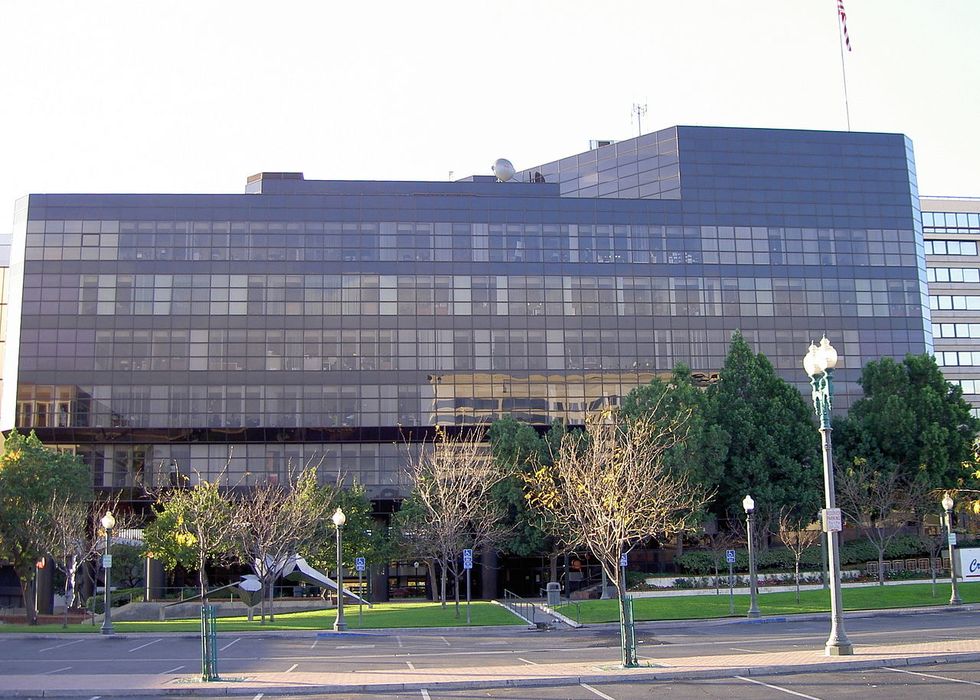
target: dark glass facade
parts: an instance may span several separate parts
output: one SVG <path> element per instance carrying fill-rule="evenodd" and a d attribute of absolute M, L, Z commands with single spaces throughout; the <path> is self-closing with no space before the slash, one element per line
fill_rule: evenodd
<path fill-rule="evenodd" d="M 839 407 L 854 400 L 859 367 L 867 360 L 932 350 L 924 249 L 911 145 L 902 135 L 688 127 L 675 127 L 523 171 L 510 183 L 483 176 L 450 183 L 307 181 L 300 174 L 266 173 L 249 179 L 245 195 L 31 195 L 19 204 L 12 250 L 9 345 L 3 427 L 34 427 L 46 442 L 74 448 L 91 464 L 97 487 L 124 488 L 163 478 L 175 462 L 212 476 L 225 468 L 232 483 L 279 477 L 289 463 L 319 463 L 322 476 L 363 483 L 375 498 L 395 498 L 407 489 L 400 467 L 409 444 L 437 424 L 461 426 L 507 414 L 535 423 L 580 422 L 587 410 L 617 401 L 632 388 L 684 361 L 706 382 L 721 367 L 732 331 L 738 328 L 783 376 L 808 391 L 800 363 L 810 341 L 826 332 L 841 353 Z"/>

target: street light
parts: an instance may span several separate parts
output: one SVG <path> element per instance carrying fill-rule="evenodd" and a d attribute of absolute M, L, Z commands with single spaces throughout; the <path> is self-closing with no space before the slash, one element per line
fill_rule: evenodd
<path fill-rule="evenodd" d="M 105 557 L 103 561 L 105 573 L 104 610 L 104 617 L 100 632 L 105 635 L 110 635 L 114 633 L 111 620 L 111 590 L 110 586 L 111 562 L 111 532 L 116 523 L 115 519 L 110 510 L 101 519 L 101 523 L 105 531 L 106 540 Z"/>
<path fill-rule="evenodd" d="M 952 512 L 954 504 L 953 499 L 947 491 L 942 498 L 942 505 L 945 511 L 946 515 L 948 542 L 950 561 L 951 595 L 949 605 L 960 605 L 962 602 L 958 594 L 957 579 L 955 571 L 954 548 L 954 534 L 952 528 Z"/>
<path fill-rule="evenodd" d="M 333 629 L 335 631 L 345 631 L 347 627 L 344 617 L 343 584 L 342 541 L 342 528 L 346 522 L 346 516 L 339 506 L 332 517 L 332 521 L 336 527 L 337 569 L 337 614 Z"/>
<path fill-rule="evenodd" d="M 811 344 L 803 361 L 804 368 L 811 381 L 814 408 L 820 424 L 819 428 L 822 438 L 823 470 L 825 498 L 825 507 L 824 527 L 828 540 L 829 573 L 831 586 L 831 631 L 825 647 L 826 656 L 853 655 L 853 646 L 847 637 L 843 624 L 840 568 L 839 535 L 837 528 L 831 528 L 831 519 L 835 525 L 840 522 L 840 511 L 836 509 L 832 451 L 830 414 L 832 406 L 832 377 L 839 356 L 825 335 L 818 346 Z"/>
<path fill-rule="evenodd" d="M 754 518 L 754 501 L 750 495 L 746 495 L 742 502 L 743 508 L 746 513 L 746 521 L 749 564 L 750 598 L 750 605 L 747 613 L 747 617 L 752 618 L 756 618 L 760 617 L 760 612 L 757 601 L 757 576 L 756 572 L 753 540 Z"/>

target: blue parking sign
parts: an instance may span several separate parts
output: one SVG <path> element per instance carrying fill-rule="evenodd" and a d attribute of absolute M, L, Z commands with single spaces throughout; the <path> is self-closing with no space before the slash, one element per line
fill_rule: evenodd
<path fill-rule="evenodd" d="M 364 557 L 356 557 L 355 560 L 355 567 L 356 571 L 361 572 L 365 571 L 366 565 L 366 561 Z"/>
<path fill-rule="evenodd" d="M 620 567 L 627 567 L 628 563 L 628 554 L 624 552 L 624 553 L 621 554 L 620 561 Z"/>
<path fill-rule="evenodd" d="M 730 549 L 726 551 L 726 563 L 736 563 L 736 551 Z"/>
<path fill-rule="evenodd" d="M 473 549 L 462 549 L 463 561 L 463 569 L 473 569 Z"/>

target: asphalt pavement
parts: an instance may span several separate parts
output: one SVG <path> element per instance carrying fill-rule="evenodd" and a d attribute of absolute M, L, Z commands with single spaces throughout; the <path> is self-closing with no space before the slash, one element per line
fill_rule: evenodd
<path fill-rule="evenodd" d="M 325 695 L 357 697 L 477 697 L 531 697 L 608 697 L 616 700 L 667 693 L 667 697 L 776 697 L 784 686 L 803 698 L 847 697 L 852 690 L 868 697 L 903 697 L 900 691 L 888 696 L 880 688 L 906 688 L 927 682 L 952 688 L 944 697 L 979 697 L 980 685 L 980 617 L 971 606 L 925 614 L 850 614 L 844 627 L 855 646 L 855 656 L 828 658 L 822 653 L 829 627 L 827 615 L 678 623 L 639 623 L 638 630 L 640 669 L 618 669 L 619 637 L 617 625 L 593 625 L 577 630 L 538 630 L 502 628 L 222 634 L 218 638 L 220 683 L 199 682 L 199 640 L 191 635 L 118 634 L 108 637 L 89 635 L 0 635 L 0 695 L 36 697 L 160 697 L 178 695 Z M 937 662 L 949 673 L 935 671 Z"/>

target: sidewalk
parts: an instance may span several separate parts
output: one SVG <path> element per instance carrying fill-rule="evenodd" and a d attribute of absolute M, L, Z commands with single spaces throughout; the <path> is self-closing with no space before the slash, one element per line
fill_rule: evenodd
<path fill-rule="evenodd" d="M 260 673 L 236 675 L 220 682 L 200 683 L 196 676 L 122 675 L 15 675 L 2 677 L 1 697 L 68 697 L 164 695 L 254 696 L 260 693 L 302 695 L 345 693 L 384 693 L 438 689 L 443 690 L 506 687 L 537 687 L 634 681 L 693 680 L 739 676 L 754 676 L 828 670 L 838 671 L 882 667 L 980 660 L 980 639 L 939 642 L 886 645 L 859 645 L 854 656 L 827 657 L 819 650 L 748 653 L 706 657 L 687 657 L 664 659 L 643 655 L 640 660 L 648 666 L 632 669 L 583 663 L 502 666 L 337 673 Z"/>

